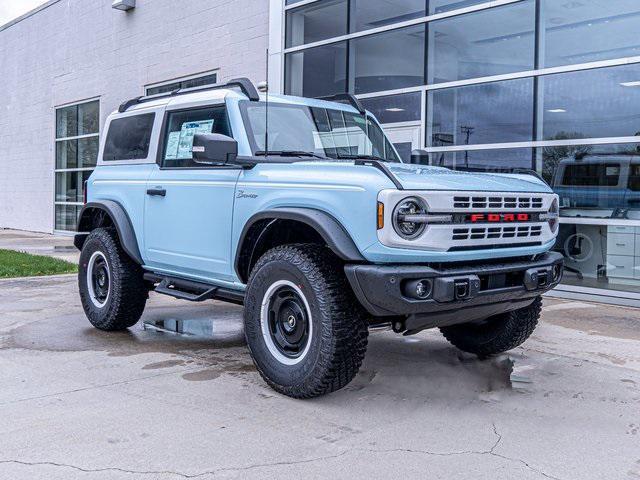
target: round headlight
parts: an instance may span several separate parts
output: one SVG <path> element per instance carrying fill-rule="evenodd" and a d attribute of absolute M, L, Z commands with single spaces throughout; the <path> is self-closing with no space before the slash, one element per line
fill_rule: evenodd
<path fill-rule="evenodd" d="M 423 232 L 426 226 L 425 221 L 418 221 L 412 216 L 421 215 L 425 215 L 427 211 L 425 204 L 421 199 L 415 197 L 412 197 L 401 200 L 393 211 L 393 225 L 396 233 L 405 239 L 412 240 L 420 236 Z"/>

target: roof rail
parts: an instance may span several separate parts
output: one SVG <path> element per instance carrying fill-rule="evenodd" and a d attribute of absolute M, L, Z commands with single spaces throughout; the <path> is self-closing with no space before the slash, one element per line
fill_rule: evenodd
<path fill-rule="evenodd" d="M 228 88 L 237 87 L 252 101 L 259 101 L 259 93 L 251 81 L 247 78 L 237 78 L 223 84 L 208 85 L 189 88 L 183 88 L 160 94 L 136 97 L 122 103 L 117 111 L 123 113 L 133 106 L 160 98 L 177 96 L 196 92 Z"/>
<path fill-rule="evenodd" d="M 320 100 L 332 101 L 342 103 L 346 102 L 358 110 L 359 113 L 363 115 L 366 114 L 366 110 L 360 100 L 352 94 L 346 93 L 339 93 L 331 96 L 319 97 Z"/>

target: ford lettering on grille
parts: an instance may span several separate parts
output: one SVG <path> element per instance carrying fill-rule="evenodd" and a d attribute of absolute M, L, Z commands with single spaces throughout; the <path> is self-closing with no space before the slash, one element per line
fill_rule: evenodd
<path fill-rule="evenodd" d="M 527 213 L 480 213 L 476 214 L 470 214 L 467 219 L 472 223 L 503 223 L 526 222 L 531 221 L 531 215 Z"/>

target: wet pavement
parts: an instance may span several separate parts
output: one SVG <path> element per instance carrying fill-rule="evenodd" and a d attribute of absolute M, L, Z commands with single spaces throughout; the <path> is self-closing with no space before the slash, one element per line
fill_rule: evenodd
<path fill-rule="evenodd" d="M 0 249 L 8 249 L 15 250 L 37 255 L 50 256 L 74 263 L 78 263 L 79 252 L 73 245 L 73 235 L 54 235 L 6 229 L 0 229 Z"/>
<path fill-rule="evenodd" d="M 309 401 L 297 401 L 276 394 L 260 380 L 244 346 L 240 307 L 214 302 L 195 305 L 152 294 L 143 321 L 124 334 L 94 331 L 82 314 L 73 275 L 0 282 L 0 479 L 126 479 L 309 478 L 638 479 L 640 475 L 640 319 L 639 310 L 547 299 L 543 322 L 525 347 L 485 361 L 455 350 L 436 331 L 405 338 L 384 330 L 371 333 L 367 358 L 357 378 L 341 392 Z"/>

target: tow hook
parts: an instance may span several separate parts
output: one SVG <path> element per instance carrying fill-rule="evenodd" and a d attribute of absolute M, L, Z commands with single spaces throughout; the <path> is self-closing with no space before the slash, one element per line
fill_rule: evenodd
<path fill-rule="evenodd" d="M 480 289 L 480 278 L 476 275 L 469 275 L 461 277 L 444 277 L 435 279 L 434 283 L 433 294 L 433 299 L 441 303 L 459 300 L 468 300 L 474 298 L 478 293 Z"/>
<path fill-rule="evenodd" d="M 561 273 L 561 268 L 558 268 L 551 266 L 537 269 L 530 269 L 525 272 L 524 281 L 525 286 L 529 291 L 547 288 L 551 284 L 557 280 Z"/>
<path fill-rule="evenodd" d="M 461 300 L 466 299 L 469 295 L 470 289 L 469 284 L 469 280 L 465 279 L 463 280 L 459 280 L 455 281 L 455 287 L 454 292 L 456 300 Z"/>

